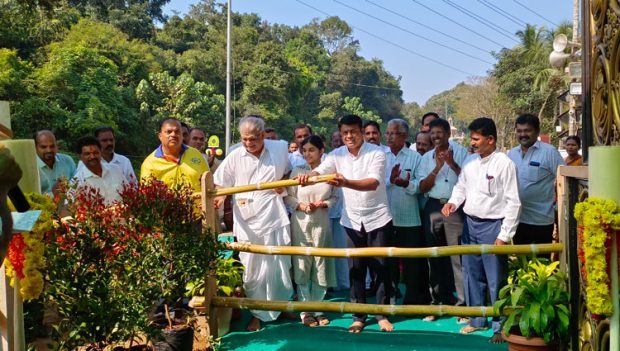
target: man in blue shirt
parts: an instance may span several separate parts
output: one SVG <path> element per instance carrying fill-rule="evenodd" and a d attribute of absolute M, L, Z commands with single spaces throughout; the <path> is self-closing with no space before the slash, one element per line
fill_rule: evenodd
<path fill-rule="evenodd" d="M 538 117 L 531 114 L 522 114 L 516 119 L 515 128 L 520 145 L 510 150 L 507 155 L 516 165 L 518 174 L 519 194 L 522 206 L 522 210 L 519 220 L 519 224 L 513 240 L 514 244 L 551 243 L 552 239 L 555 219 L 555 204 L 556 198 L 555 187 L 557 167 L 565 164 L 557 149 L 550 145 L 537 140 L 541 129 Z"/>
<path fill-rule="evenodd" d="M 55 196 L 64 191 L 63 186 L 66 187 L 68 181 L 74 176 L 76 169 L 75 163 L 71 157 L 64 154 L 58 153 L 58 148 L 55 136 L 50 130 L 41 130 L 34 133 L 34 137 L 36 152 L 38 156 L 37 161 L 40 179 L 41 193 Z"/>

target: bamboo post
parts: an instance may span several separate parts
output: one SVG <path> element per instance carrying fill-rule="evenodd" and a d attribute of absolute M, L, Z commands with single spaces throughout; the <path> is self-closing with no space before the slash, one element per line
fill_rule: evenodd
<path fill-rule="evenodd" d="M 205 293 L 205 299 L 204 304 L 206 313 L 208 316 L 208 320 L 210 332 L 213 338 L 217 338 L 219 333 L 218 332 L 218 328 L 217 307 L 212 303 L 213 299 L 217 296 L 217 286 L 215 277 L 213 275 L 209 275 L 206 280 Z"/>
<path fill-rule="evenodd" d="M 218 226 L 216 225 L 217 217 L 216 211 L 213 205 L 213 194 L 215 190 L 215 186 L 213 180 L 213 173 L 206 171 L 201 178 L 201 186 L 202 210 L 204 214 L 204 218 L 203 227 L 208 230 L 210 229 L 212 234 L 218 236 L 217 232 Z M 214 270 L 210 269 L 205 278 L 205 292 L 204 299 L 200 307 L 203 309 L 208 317 L 208 321 L 210 333 L 213 338 L 218 338 L 218 326 L 217 321 L 216 308 L 212 308 L 211 303 L 211 298 L 217 295 L 217 287 Z"/>
<path fill-rule="evenodd" d="M 215 190 L 215 186 L 213 180 L 213 173 L 209 171 L 202 174 L 201 181 L 201 207 L 204 215 L 203 227 L 206 229 L 211 228 L 213 234 L 218 234 L 214 231 L 216 230 L 216 219 L 217 221 L 216 211 L 213 205 L 213 194 Z"/>
<path fill-rule="evenodd" d="M 554 252 L 562 252 L 565 245 L 561 243 L 551 244 L 506 245 L 499 246 L 493 245 L 463 245 L 423 248 L 374 247 L 370 248 L 342 249 L 287 246 L 266 246 L 243 243 L 226 243 L 227 247 L 232 250 L 254 253 L 272 255 L 292 255 L 311 256 L 334 257 L 373 257 L 377 256 L 409 258 L 438 257 L 457 255 L 474 254 L 478 255 L 483 254 L 500 254 L 504 255 L 515 254 L 544 254 Z"/>

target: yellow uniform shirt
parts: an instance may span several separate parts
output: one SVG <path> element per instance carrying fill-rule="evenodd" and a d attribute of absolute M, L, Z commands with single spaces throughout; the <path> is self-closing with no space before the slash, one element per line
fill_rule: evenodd
<path fill-rule="evenodd" d="M 158 148 L 145 159 L 141 167 L 141 180 L 143 181 L 153 177 L 165 183 L 170 187 L 185 184 L 189 184 L 192 188 L 194 192 L 200 192 L 201 188 L 201 177 L 204 172 L 209 171 L 209 166 L 199 151 L 184 144 L 178 164 L 166 158 L 165 158 L 160 144 Z"/>

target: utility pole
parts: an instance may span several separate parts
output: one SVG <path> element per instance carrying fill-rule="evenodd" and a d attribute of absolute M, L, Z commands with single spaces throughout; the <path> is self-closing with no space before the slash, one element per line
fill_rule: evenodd
<path fill-rule="evenodd" d="M 231 45 L 232 47 L 231 38 L 232 23 L 231 18 L 231 0 L 228 0 L 227 11 L 227 49 L 226 72 L 226 105 L 225 128 L 225 153 L 227 156 L 230 146 L 232 137 L 231 132 L 231 84 L 232 68 L 231 59 L 232 61 L 231 52 Z"/>

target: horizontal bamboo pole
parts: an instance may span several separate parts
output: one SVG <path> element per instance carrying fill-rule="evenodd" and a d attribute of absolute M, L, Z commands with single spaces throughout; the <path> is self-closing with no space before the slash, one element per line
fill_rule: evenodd
<path fill-rule="evenodd" d="M 501 254 L 505 255 L 512 254 L 545 254 L 555 252 L 562 252 L 565 245 L 561 243 L 551 244 L 506 245 L 462 245 L 424 248 L 404 248 L 388 247 L 356 248 L 342 249 L 288 246 L 264 246 L 238 242 L 236 243 L 226 243 L 228 249 L 238 251 L 262 254 L 277 255 L 292 255 L 311 256 L 334 257 L 400 257 L 409 258 L 438 257 L 471 254 Z"/>
<path fill-rule="evenodd" d="M 366 304 L 343 302 L 309 302 L 287 301 L 267 301 L 244 298 L 228 297 L 213 297 L 210 304 L 215 307 L 222 307 L 274 311 L 299 312 L 322 312 L 353 313 L 381 315 L 410 315 L 463 316 L 478 317 L 499 316 L 493 312 L 493 307 L 485 306 L 474 307 L 443 305 L 388 305 Z"/>
<path fill-rule="evenodd" d="M 207 195 L 215 197 L 216 196 L 228 195 L 259 190 L 266 190 L 271 189 L 291 186 L 295 186 L 300 184 L 298 180 L 292 179 L 288 179 L 286 180 L 282 180 L 264 183 L 251 184 L 247 185 L 233 187 L 223 188 L 219 188 L 212 192 L 208 192 Z M 336 174 L 329 174 L 325 175 L 322 175 L 310 177 L 307 184 L 311 185 L 313 184 L 325 182 L 329 181 L 335 178 Z"/>

